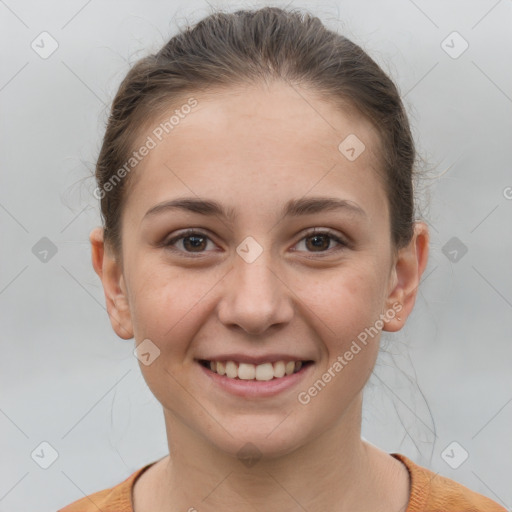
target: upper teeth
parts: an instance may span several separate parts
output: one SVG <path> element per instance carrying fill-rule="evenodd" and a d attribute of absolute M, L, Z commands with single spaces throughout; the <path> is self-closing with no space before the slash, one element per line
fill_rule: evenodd
<path fill-rule="evenodd" d="M 276 378 L 280 378 L 285 375 L 290 375 L 302 367 L 302 361 L 279 361 L 272 363 L 265 363 L 257 365 L 246 363 L 239 363 L 232 361 L 210 361 L 209 364 L 212 371 L 221 375 L 225 375 L 229 378 L 233 379 L 238 378 L 244 380 L 250 380 L 267 381 Z"/>

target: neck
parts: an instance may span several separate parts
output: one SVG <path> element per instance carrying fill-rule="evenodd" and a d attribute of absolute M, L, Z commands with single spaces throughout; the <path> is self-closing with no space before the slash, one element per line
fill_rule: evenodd
<path fill-rule="evenodd" d="M 278 456 L 263 455 L 252 465 L 244 464 L 235 453 L 232 455 L 200 436 L 168 411 L 164 409 L 170 456 L 166 458 L 158 489 L 160 509 L 168 511 L 198 510 L 208 512 L 222 510 L 227 512 L 252 509 L 279 512 L 286 510 L 306 510 L 310 512 L 330 510 L 352 512 L 368 510 L 388 510 L 382 507 L 386 487 L 389 488 L 389 481 L 383 482 L 383 457 L 390 457 L 362 441 L 360 436 L 362 399 L 362 393 L 354 401 L 340 420 L 306 443 L 302 442 L 296 448 L 288 447 L 286 452 Z M 387 462 L 387 472 L 391 465 Z"/>

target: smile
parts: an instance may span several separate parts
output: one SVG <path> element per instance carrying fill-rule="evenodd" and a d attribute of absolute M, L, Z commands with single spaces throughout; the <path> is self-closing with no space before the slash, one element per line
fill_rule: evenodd
<path fill-rule="evenodd" d="M 219 375 L 232 379 L 246 380 L 267 381 L 281 378 L 291 375 L 300 371 L 303 366 L 312 363 L 312 361 L 277 361 L 273 363 L 264 363 L 257 365 L 246 363 L 240 363 L 233 361 L 215 361 L 199 360 L 200 364 L 206 368 Z"/>

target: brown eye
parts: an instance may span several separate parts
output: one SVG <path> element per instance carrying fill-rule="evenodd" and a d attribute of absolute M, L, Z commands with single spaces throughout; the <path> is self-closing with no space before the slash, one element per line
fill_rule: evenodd
<path fill-rule="evenodd" d="M 314 231 L 307 234 L 299 243 L 305 241 L 306 252 L 323 253 L 328 252 L 332 252 L 330 247 L 333 240 L 338 246 L 333 248 L 334 252 L 341 249 L 349 245 L 347 243 L 335 234 L 329 231 Z"/>
<path fill-rule="evenodd" d="M 325 250 L 329 248 L 330 243 L 331 239 L 327 235 L 323 234 L 316 234 L 312 236 L 306 238 L 309 242 L 306 242 L 306 248 L 314 250 L 318 249 L 321 250 Z"/>
<path fill-rule="evenodd" d="M 208 235 L 199 231 L 193 230 L 188 230 L 175 237 L 170 239 L 162 244 L 165 247 L 172 251 L 180 253 L 186 256 L 201 255 L 207 253 L 208 240 L 213 243 Z M 329 231 L 319 231 L 315 230 L 306 234 L 301 240 L 299 244 L 305 241 L 305 250 L 309 253 L 316 253 L 321 256 L 325 253 L 330 254 L 334 251 L 341 250 L 349 245 L 345 241 L 335 234 Z M 333 241 L 338 247 L 331 247 Z"/>
<path fill-rule="evenodd" d="M 201 254 L 206 249 L 207 243 L 210 239 L 206 234 L 196 231 L 190 230 L 182 234 L 167 241 L 163 245 L 168 248 L 180 252 Z M 181 242 L 181 247 L 173 247 L 177 242 Z"/>
<path fill-rule="evenodd" d="M 186 250 L 192 250 L 194 253 L 197 249 L 198 250 L 204 249 L 206 246 L 206 242 L 205 244 L 206 237 L 200 236 L 189 236 L 183 238 L 183 243 Z"/>

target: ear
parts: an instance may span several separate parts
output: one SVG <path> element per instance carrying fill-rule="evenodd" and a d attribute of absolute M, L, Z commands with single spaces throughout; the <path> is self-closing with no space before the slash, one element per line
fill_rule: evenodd
<path fill-rule="evenodd" d="M 109 315 L 112 326 L 117 335 L 123 339 L 130 339 L 134 336 L 126 288 L 123 275 L 120 266 L 116 260 L 108 246 L 104 245 L 104 230 L 99 227 L 92 230 L 89 236 L 91 247 L 92 262 L 94 269 L 102 281 L 106 302 L 107 311 Z"/>
<path fill-rule="evenodd" d="M 417 221 L 414 226 L 414 233 L 410 242 L 406 247 L 399 249 L 393 267 L 390 278 L 390 284 L 386 304 L 389 319 L 392 315 L 388 312 L 395 312 L 394 318 L 384 323 L 383 330 L 393 332 L 400 330 L 411 312 L 415 303 L 416 298 L 421 277 L 427 265 L 429 248 L 429 234 L 427 225 L 423 222 Z"/>

